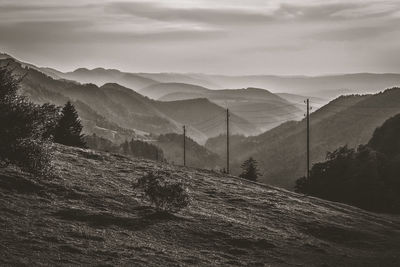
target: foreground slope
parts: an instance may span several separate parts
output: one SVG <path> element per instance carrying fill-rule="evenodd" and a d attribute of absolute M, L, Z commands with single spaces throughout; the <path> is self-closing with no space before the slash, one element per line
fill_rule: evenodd
<path fill-rule="evenodd" d="M 283 190 L 261 185 L 211 172 L 157 164 L 153 162 L 128 158 L 115 155 L 57 146 L 54 157 L 57 177 L 51 180 L 39 179 L 35 180 L 12 169 L 0 169 L 0 209 L 2 215 L 0 219 L 0 265 L 97 265 L 192 265 L 212 266 L 230 265 L 315 266 L 396 266 L 400 265 L 400 217 L 373 214 L 348 206 L 307 197 Z M 131 184 L 139 177 L 152 169 L 175 173 L 189 188 L 193 200 L 190 206 L 177 215 L 156 214 L 152 208 L 144 206 L 134 194 Z"/>

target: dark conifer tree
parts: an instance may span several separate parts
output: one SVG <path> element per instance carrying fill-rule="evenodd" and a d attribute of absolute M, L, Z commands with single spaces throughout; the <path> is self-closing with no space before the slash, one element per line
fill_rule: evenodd
<path fill-rule="evenodd" d="M 259 170 L 257 167 L 257 161 L 250 157 L 248 160 L 244 161 L 241 167 L 243 170 L 243 171 L 239 176 L 242 178 L 247 179 L 253 181 L 257 181 L 257 179 L 260 174 L 259 175 Z"/>
<path fill-rule="evenodd" d="M 63 108 L 61 116 L 58 122 L 58 124 L 55 130 L 54 138 L 54 142 L 69 146 L 72 146 L 86 148 L 86 145 L 84 140 L 84 136 L 81 132 L 83 128 L 81 123 L 77 112 L 74 107 L 69 100 Z"/>

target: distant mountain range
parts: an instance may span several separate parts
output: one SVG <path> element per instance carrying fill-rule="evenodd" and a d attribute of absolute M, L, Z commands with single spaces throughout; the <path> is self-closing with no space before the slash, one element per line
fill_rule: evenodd
<path fill-rule="evenodd" d="M 346 144 L 351 147 L 365 143 L 371 138 L 373 131 L 387 119 L 400 112 L 400 88 L 393 88 L 374 95 L 359 95 L 343 96 L 338 98 L 311 114 L 310 119 L 310 139 L 311 161 L 315 163 L 324 160 L 327 151 L 332 151 L 338 147 Z M 287 122 L 275 128 L 260 135 L 247 138 L 243 136 L 231 137 L 231 156 L 233 173 L 239 173 L 241 162 L 251 156 L 257 160 L 262 169 L 263 176 L 261 180 L 266 183 L 292 189 L 294 185 L 294 180 L 306 174 L 306 124 L 303 120 Z M 225 135 L 208 140 L 205 146 L 225 159 Z"/>
<path fill-rule="evenodd" d="M 90 70 L 81 68 L 72 72 L 64 73 L 48 68 L 42 68 L 43 71 L 51 75 L 66 79 L 70 79 L 85 83 L 90 82 L 99 85 L 109 82 L 119 83 L 124 86 L 135 90 L 139 90 L 147 86 L 159 83 L 182 83 L 200 86 L 211 89 L 232 89 L 253 87 L 256 88 L 264 88 L 274 93 L 286 93 L 331 99 L 344 94 L 376 93 L 385 88 L 400 86 L 400 74 L 392 73 L 365 73 L 341 74 L 318 76 L 288 76 L 266 75 L 253 75 L 233 76 L 192 73 L 134 73 L 122 72 L 117 70 L 98 68 Z"/>
<path fill-rule="evenodd" d="M 217 89 L 224 88 L 238 88 L 249 87 L 264 88 L 276 93 L 288 93 L 304 95 L 329 99 L 345 94 L 354 94 L 377 93 L 383 89 L 400 85 L 400 74 L 388 73 L 379 74 L 371 73 L 355 73 L 353 74 L 342 74 L 319 76 L 285 76 L 263 75 L 231 76 L 198 74 L 198 77 L 206 79 L 210 82 L 220 85 Z"/>
<path fill-rule="evenodd" d="M 285 120 L 298 119 L 302 117 L 304 112 L 300 107 L 305 98 L 300 96 L 293 102 L 288 101 L 285 99 L 264 89 L 255 88 L 239 89 L 211 90 L 200 86 L 180 83 L 158 83 L 160 84 L 151 85 L 140 90 L 141 93 L 152 98 L 164 101 L 171 101 L 204 98 L 208 99 L 212 102 L 220 106 L 229 108 L 231 112 L 245 119 L 257 127 L 261 132 L 272 128 L 280 124 Z M 256 134 L 257 130 L 251 133 Z M 244 128 L 249 126 L 242 125 Z M 295 95 L 291 95 L 293 99 Z M 300 102 L 299 98 L 303 98 Z"/>
<path fill-rule="evenodd" d="M 167 102 L 163 102 L 150 99 L 130 89 L 115 83 L 107 83 L 99 87 L 94 84 L 81 84 L 75 81 L 52 78 L 33 65 L 25 65 L 11 58 L 0 60 L 0 65 L 9 65 L 17 75 L 25 75 L 21 83 L 21 92 L 35 102 L 40 103 L 50 102 L 62 106 L 68 99 L 73 101 L 88 133 L 94 133 L 114 141 L 120 141 L 147 134 L 163 134 L 172 132 L 181 133 L 183 124 L 190 126 L 192 137 L 203 144 L 207 138 L 218 135 L 222 129 L 222 125 L 213 129 L 203 126 L 201 122 L 209 118 L 219 118 L 223 120 L 225 109 L 206 99 L 195 99 Z M 231 118 L 232 133 L 249 135 L 257 131 L 257 127 L 233 113 Z"/>
<path fill-rule="evenodd" d="M 132 73 L 128 73 L 122 72 L 118 70 L 112 69 L 97 68 L 95 69 L 89 70 L 85 68 L 80 68 L 72 72 L 63 73 L 54 69 L 48 68 L 40 68 L 44 73 L 48 74 L 50 73 L 53 78 L 73 80 L 82 83 L 92 83 L 101 86 L 107 83 L 117 83 L 123 86 L 137 91 L 144 87 L 148 86 L 152 84 L 156 84 L 160 82 L 142 76 L 137 74 Z"/>
<path fill-rule="evenodd" d="M 315 76 L 289 76 L 267 75 L 249 75 L 235 76 L 193 73 L 137 73 L 123 72 L 119 70 L 99 68 L 92 69 L 80 68 L 71 72 L 62 72 L 52 68 L 43 68 L 19 61 L 25 65 L 38 70 L 55 79 L 65 79 L 77 81 L 81 83 L 92 83 L 100 86 L 106 83 L 117 83 L 125 87 L 138 91 L 145 87 L 160 83 L 181 83 L 195 85 L 211 89 L 232 89 L 253 87 L 256 88 L 264 88 L 274 93 L 287 93 L 304 96 L 315 97 L 326 99 L 331 99 L 344 94 L 353 94 L 376 93 L 382 90 L 382 88 L 388 88 L 400 85 L 400 74 L 394 73 L 364 73 L 342 74 Z M 0 59 L 13 58 L 9 55 L 0 53 Z"/>

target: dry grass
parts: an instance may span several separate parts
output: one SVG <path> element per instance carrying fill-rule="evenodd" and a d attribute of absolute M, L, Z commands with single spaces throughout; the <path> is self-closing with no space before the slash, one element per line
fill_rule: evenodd
<path fill-rule="evenodd" d="M 189 265 L 218 266 L 225 265 L 318 266 L 400 266 L 400 217 L 374 214 L 344 205 L 307 197 L 283 190 L 258 184 L 212 172 L 164 165 L 149 161 L 129 159 L 123 156 L 57 146 L 54 159 L 57 172 L 57 178 L 36 180 L 11 168 L 0 170 L 0 265 L 144 265 Z M 189 187 L 193 201 L 189 207 L 174 215 L 159 212 L 143 204 L 134 194 L 132 184 L 145 173 L 156 170 L 173 173 Z"/>

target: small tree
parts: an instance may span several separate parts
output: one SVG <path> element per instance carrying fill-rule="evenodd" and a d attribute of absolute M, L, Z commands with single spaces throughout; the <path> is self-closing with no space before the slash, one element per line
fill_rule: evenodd
<path fill-rule="evenodd" d="M 257 167 L 257 161 L 250 157 L 250 158 L 243 162 L 243 163 L 241 166 L 242 170 L 243 170 L 239 177 L 249 180 L 253 181 L 257 181 L 258 176 L 260 175 L 259 170 Z"/>
<path fill-rule="evenodd" d="M 173 182 L 164 175 L 166 174 L 156 173 L 150 173 L 140 178 L 139 178 L 136 184 L 133 185 L 134 189 L 138 189 L 144 193 L 145 199 L 151 203 L 156 209 L 160 211 L 173 212 L 177 212 L 182 209 L 186 207 L 190 202 L 190 197 L 186 189 L 180 181 Z"/>
<path fill-rule="evenodd" d="M 69 100 L 62 109 L 61 116 L 55 129 L 54 138 L 54 142 L 69 146 L 72 146 L 86 148 L 86 144 L 84 140 L 84 136 L 81 132 L 83 127 L 79 119 L 78 113 L 75 108 Z"/>

